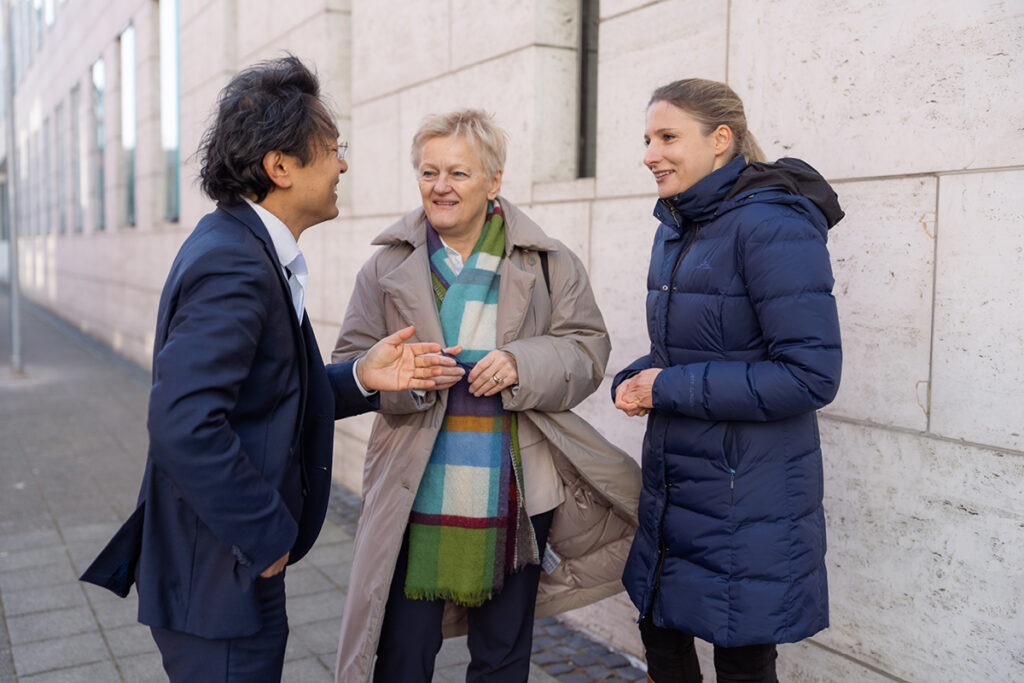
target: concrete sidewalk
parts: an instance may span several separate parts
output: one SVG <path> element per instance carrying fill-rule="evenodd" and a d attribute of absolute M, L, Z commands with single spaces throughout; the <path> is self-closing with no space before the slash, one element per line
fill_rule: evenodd
<path fill-rule="evenodd" d="M 166 681 L 150 631 L 136 622 L 136 597 L 121 599 L 104 590 L 78 582 L 78 576 L 134 508 L 148 444 L 145 426 L 149 374 L 31 304 L 21 306 L 25 377 L 12 377 L 9 367 L 10 349 L 9 296 L 4 288 L 0 292 L 0 617 L 0 683 L 89 683 Z M 334 657 L 350 567 L 358 501 L 351 493 L 338 489 L 320 539 L 307 558 L 289 569 L 286 580 L 291 631 L 283 680 L 290 683 L 333 682 Z M 530 681 L 640 680 L 644 676 L 624 659 L 550 618 L 537 623 Z M 468 657 L 464 638 L 447 641 L 438 659 L 436 681 L 463 681 Z"/>

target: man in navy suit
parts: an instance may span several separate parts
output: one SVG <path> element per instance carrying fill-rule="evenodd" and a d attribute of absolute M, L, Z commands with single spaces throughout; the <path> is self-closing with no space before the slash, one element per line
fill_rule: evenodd
<path fill-rule="evenodd" d="M 184 242 L 170 270 L 159 305 L 148 421 L 150 447 L 137 510 L 81 578 L 125 596 L 134 581 L 139 595 L 139 621 L 150 626 L 171 682 L 207 683 L 280 681 L 288 630 L 285 610 L 284 567 L 307 553 L 322 527 L 330 491 L 334 420 L 378 408 L 377 390 L 432 389 L 434 375 L 457 372 L 438 344 L 402 344 L 412 335 L 411 327 L 379 342 L 358 362 L 324 366 L 304 306 L 308 273 L 297 240 L 306 228 L 338 216 L 336 186 L 347 167 L 336 127 L 320 96 L 318 78 L 294 56 L 255 65 L 237 75 L 220 94 L 216 119 L 200 143 L 202 190 L 218 203 Z"/>

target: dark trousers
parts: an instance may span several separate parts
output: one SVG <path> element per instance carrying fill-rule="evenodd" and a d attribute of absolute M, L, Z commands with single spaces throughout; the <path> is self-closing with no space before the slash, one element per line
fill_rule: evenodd
<path fill-rule="evenodd" d="M 654 683 L 699 683 L 702 679 L 693 636 L 674 629 L 657 627 L 646 617 L 640 622 L 640 630 L 645 649 L 649 676 Z M 776 644 L 759 644 L 750 646 L 730 647 L 714 646 L 714 661 L 718 683 L 777 683 L 775 663 L 777 657 Z"/>
<path fill-rule="evenodd" d="M 162 656 L 163 664 L 171 683 L 280 683 L 286 644 L 289 632 L 285 608 L 285 585 L 283 572 L 269 579 L 257 579 L 254 584 L 260 600 L 263 628 L 252 636 L 230 639 L 208 639 L 167 629 L 151 627 L 151 631 Z"/>
<path fill-rule="evenodd" d="M 539 565 L 528 565 L 524 570 L 505 576 L 503 591 L 479 607 L 468 609 L 468 643 L 471 659 L 467 672 L 466 683 L 524 683 L 528 680 L 535 604 L 541 569 Z M 442 645 L 442 619 L 445 601 L 412 600 L 404 596 L 404 586 L 408 561 L 408 533 L 406 533 L 392 580 L 379 643 L 373 683 L 429 683 L 433 675 L 435 658 Z M 552 511 L 531 518 L 540 552 L 543 554 L 553 515 Z"/>

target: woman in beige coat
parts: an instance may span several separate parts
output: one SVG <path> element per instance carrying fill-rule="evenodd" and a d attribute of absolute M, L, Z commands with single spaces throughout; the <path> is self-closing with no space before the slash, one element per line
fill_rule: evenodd
<path fill-rule="evenodd" d="M 636 525 L 635 512 L 640 483 L 638 465 L 570 411 L 600 385 L 611 345 L 585 271 L 577 257 L 499 194 L 505 154 L 504 134 L 482 112 L 467 110 L 428 118 L 414 139 L 412 154 L 424 203 L 373 240 L 381 247 L 360 271 L 332 359 L 338 361 L 359 356 L 377 339 L 416 322 L 416 340 L 444 341 L 463 366 L 438 379 L 440 389 L 424 392 L 384 392 L 370 439 L 364 472 L 363 501 L 336 665 L 338 681 L 397 681 L 429 681 L 442 637 L 469 632 L 470 662 L 467 680 L 527 681 L 533 618 L 580 607 L 622 591 L 621 572 Z M 479 456 L 493 447 L 496 457 Z"/>

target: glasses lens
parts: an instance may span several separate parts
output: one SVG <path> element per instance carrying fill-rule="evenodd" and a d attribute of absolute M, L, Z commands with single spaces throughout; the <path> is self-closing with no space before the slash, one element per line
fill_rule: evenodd
<path fill-rule="evenodd" d="M 349 142 L 342 142 L 338 144 L 337 152 L 339 161 L 345 160 L 349 145 Z"/>

